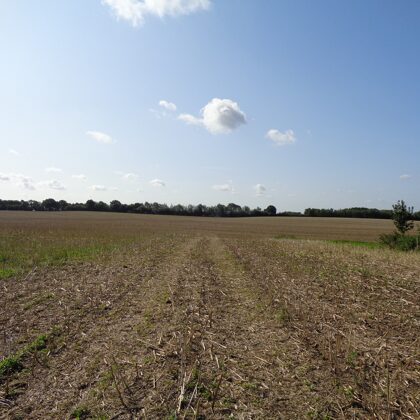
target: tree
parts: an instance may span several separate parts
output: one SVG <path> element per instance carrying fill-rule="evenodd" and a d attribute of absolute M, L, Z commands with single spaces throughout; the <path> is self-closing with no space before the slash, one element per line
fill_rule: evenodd
<path fill-rule="evenodd" d="M 414 215 L 414 211 L 413 207 L 407 207 L 404 200 L 399 201 L 392 206 L 393 210 L 392 217 L 394 223 L 398 231 L 403 235 L 414 227 L 414 221 L 413 223 Z"/>
<path fill-rule="evenodd" d="M 117 200 L 114 200 L 110 202 L 110 210 L 113 212 L 120 212 L 122 210 L 122 206 L 121 202 Z"/>
<path fill-rule="evenodd" d="M 94 211 L 96 207 L 96 202 L 94 200 L 90 199 L 86 201 L 85 207 L 87 211 Z"/>
<path fill-rule="evenodd" d="M 49 198 L 47 199 L 46 199 L 42 202 L 42 206 L 48 211 L 55 211 L 59 209 L 59 204 L 55 199 Z"/>
<path fill-rule="evenodd" d="M 63 211 L 67 209 L 68 204 L 65 200 L 61 200 L 58 202 L 59 210 Z"/>
<path fill-rule="evenodd" d="M 269 216 L 275 216 L 277 212 L 277 210 L 275 206 L 271 205 L 270 205 L 263 211 Z"/>

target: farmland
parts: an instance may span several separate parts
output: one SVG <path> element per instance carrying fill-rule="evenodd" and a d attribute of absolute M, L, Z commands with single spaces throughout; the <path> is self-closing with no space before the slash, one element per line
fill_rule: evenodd
<path fill-rule="evenodd" d="M 316 418 L 420 418 L 419 317 L 420 254 L 387 250 L 374 244 L 380 234 L 393 231 L 390 220 L 301 218 L 220 219 L 83 212 L 1 212 L 0 217 L 0 324 L 2 328 L 0 340 L 0 418 L 83 418 L 104 419 L 157 418 Z"/>

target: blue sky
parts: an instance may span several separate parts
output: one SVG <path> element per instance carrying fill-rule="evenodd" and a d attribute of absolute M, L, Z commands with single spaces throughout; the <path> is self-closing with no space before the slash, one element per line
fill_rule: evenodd
<path fill-rule="evenodd" d="M 301 210 L 307 207 L 335 207 L 362 206 L 388 208 L 399 198 L 420 209 L 419 179 L 420 137 L 420 3 L 416 0 L 393 1 L 357 0 L 349 2 L 330 0 L 311 1 L 295 0 L 99 0 L 43 1 L 2 0 L 0 4 L 0 49 L 2 56 L 0 71 L 0 197 L 4 199 L 42 199 L 50 197 L 75 201 L 119 199 L 124 202 L 227 203 L 264 207 L 272 203 L 280 210 Z"/>

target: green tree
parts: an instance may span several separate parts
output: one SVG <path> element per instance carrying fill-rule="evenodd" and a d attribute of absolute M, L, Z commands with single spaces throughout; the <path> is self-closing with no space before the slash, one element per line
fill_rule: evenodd
<path fill-rule="evenodd" d="M 55 211 L 59 209 L 59 204 L 55 199 L 49 198 L 47 199 L 45 199 L 42 203 L 43 208 L 48 211 Z"/>
<path fill-rule="evenodd" d="M 277 212 L 277 210 L 275 206 L 271 205 L 270 205 L 264 210 L 264 214 L 265 213 L 270 216 L 275 216 Z"/>
<path fill-rule="evenodd" d="M 413 223 L 414 215 L 414 211 L 413 207 L 407 207 L 404 200 L 399 201 L 391 207 L 393 207 L 392 219 L 398 231 L 403 235 L 414 227 L 414 221 Z"/>
<path fill-rule="evenodd" d="M 122 210 L 122 206 L 121 202 L 117 200 L 114 200 L 110 202 L 110 210 L 113 212 L 120 212 Z"/>

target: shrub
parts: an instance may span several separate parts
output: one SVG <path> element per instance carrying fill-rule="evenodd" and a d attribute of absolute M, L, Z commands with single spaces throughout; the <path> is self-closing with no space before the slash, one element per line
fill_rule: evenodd
<path fill-rule="evenodd" d="M 399 249 L 397 250 L 407 251 L 419 249 L 420 239 L 420 232 L 414 236 L 408 236 L 395 232 L 391 234 L 384 234 L 380 236 L 380 242 L 388 246 L 393 249 Z"/>

